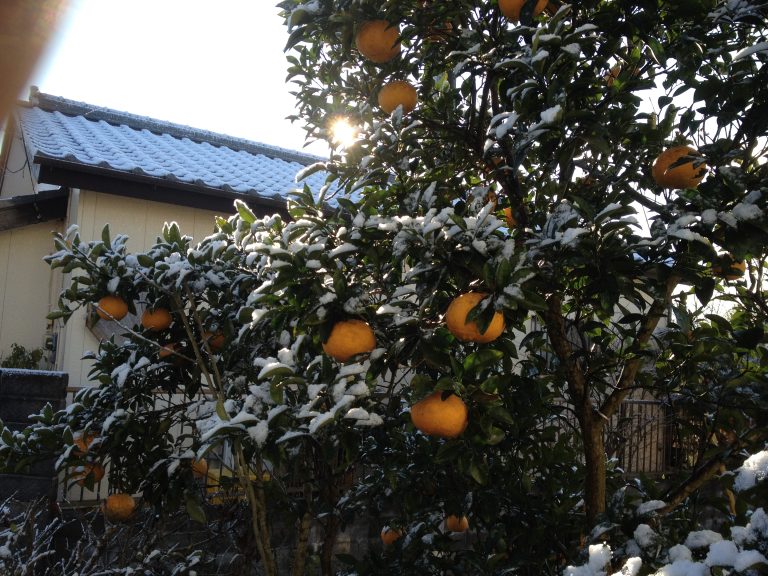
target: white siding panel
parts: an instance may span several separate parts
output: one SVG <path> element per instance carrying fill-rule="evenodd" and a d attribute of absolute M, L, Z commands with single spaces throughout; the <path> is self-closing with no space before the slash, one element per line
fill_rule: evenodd
<path fill-rule="evenodd" d="M 103 225 L 109 222 L 111 237 L 121 234 L 129 235 L 128 248 L 131 252 L 147 250 L 161 233 L 165 222 L 177 221 L 183 234 L 192 235 L 197 242 L 212 232 L 214 227 L 216 212 L 151 201 L 93 192 L 83 190 L 80 196 L 78 219 L 82 239 L 86 241 L 100 238 Z M 81 310 L 70 318 L 63 335 L 65 344 L 60 356 L 60 369 L 69 372 L 71 386 L 87 385 L 87 375 L 90 365 L 81 359 L 85 351 L 98 349 L 98 340 L 85 325 L 85 313 Z"/>
<path fill-rule="evenodd" d="M 51 308 L 50 296 L 52 275 L 49 266 L 41 259 L 53 251 L 52 230 L 60 231 L 61 223 L 53 221 L 0 232 L 0 353 L 4 356 L 10 352 L 11 344 L 16 343 L 28 349 L 34 349 L 43 347 L 48 324 L 46 317 Z"/>

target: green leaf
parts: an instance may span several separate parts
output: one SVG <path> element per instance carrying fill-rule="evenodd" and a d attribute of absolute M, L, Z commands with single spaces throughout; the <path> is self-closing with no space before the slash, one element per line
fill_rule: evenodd
<path fill-rule="evenodd" d="M 493 349 L 484 348 L 470 354 L 464 361 L 463 366 L 465 373 L 475 373 L 475 374 L 488 367 L 497 364 L 503 357 L 503 352 Z"/>
<path fill-rule="evenodd" d="M 230 417 L 226 410 L 222 401 L 218 400 L 216 403 L 215 408 L 217 414 L 221 420 L 226 421 L 230 420 Z"/>
<path fill-rule="evenodd" d="M 300 26 L 291 33 L 285 46 L 283 51 L 288 51 L 301 41 L 304 37 L 306 27 Z"/>
<path fill-rule="evenodd" d="M 470 464 L 468 472 L 473 479 L 480 485 L 485 485 L 488 480 L 488 468 L 486 464 L 482 462 L 478 462 L 477 460 L 473 460 Z"/>
<path fill-rule="evenodd" d="M 102 240 L 106 246 L 110 246 L 111 244 L 109 225 L 110 224 L 105 224 L 102 230 L 101 234 Z"/>
<path fill-rule="evenodd" d="M 249 224 L 253 224 L 256 220 L 256 216 L 250 209 L 245 202 L 239 200 L 235 200 L 235 206 L 240 218 Z"/>
<path fill-rule="evenodd" d="M 591 149 L 595 152 L 600 153 L 606 156 L 611 156 L 611 147 L 607 140 L 601 136 L 595 135 L 591 135 L 586 137 L 586 139 Z"/>
<path fill-rule="evenodd" d="M 495 273 L 495 286 L 507 286 L 510 282 L 510 278 L 514 268 L 512 264 L 509 260 L 502 260 L 496 268 Z"/>
<path fill-rule="evenodd" d="M 511 414 L 507 410 L 504 406 L 498 405 L 496 406 L 491 406 L 487 411 L 488 415 L 492 418 L 500 422 L 505 423 L 509 425 L 514 425 L 515 421 Z"/>
<path fill-rule="evenodd" d="M 247 324 L 252 320 L 254 308 L 245 306 L 239 310 L 238 315 L 238 320 L 242 323 Z"/>
<path fill-rule="evenodd" d="M 727 320 L 718 314 L 705 314 L 704 317 L 715 325 L 720 332 L 724 334 L 730 334 L 731 330 L 731 323 Z"/>
<path fill-rule="evenodd" d="M 716 283 L 716 281 L 712 278 L 704 277 L 706 278 L 702 278 L 695 288 L 695 295 L 704 307 L 709 303 L 713 295 Z"/>
<path fill-rule="evenodd" d="M 465 452 L 465 448 L 461 442 L 446 442 L 440 447 L 435 455 L 434 460 L 435 463 L 442 463 L 455 461 Z"/>
<path fill-rule="evenodd" d="M 433 379 L 428 376 L 421 374 L 417 374 L 412 379 L 409 386 L 413 393 L 412 394 L 413 399 L 420 399 L 432 393 L 435 387 Z"/>
<path fill-rule="evenodd" d="M 283 366 L 276 366 L 270 369 L 266 372 L 258 374 L 261 378 L 266 379 L 282 376 L 291 376 L 295 373 L 292 369 L 287 366 L 281 365 Z"/>
<path fill-rule="evenodd" d="M 270 399 L 277 404 L 282 404 L 284 400 L 284 388 L 281 382 L 274 380 L 270 384 Z"/>
<path fill-rule="evenodd" d="M 181 233 L 178 225 L 175 221 L 170 223 L 166 223 L 163 227 L 163 237 L 166 242 L 170 244 L 174 244 L 181 245 L 183 244 Z"/>
<path fill-rule="evenodd" d="M 734 331 L 733 334 L 735 340 L 738 345 L 743 348 L 754 349 L 764 338 L 764 331 L 761 325 L 747 329 Z"/>
<path fill-rule="evenodd" d="M 155 260 L 147 254 L 137 254 L 136 256 L 139 264 L 144 267 L 153 267 L 155 264 Z"/>
<path fill-rule="evenodd" d="M 321 172 L 327 170 L 327 165 L 323 162 L 317 162 L 305 168 L 301 172 L 301 179 L 304 180 L 316 173 Z"/>
<path fill-rule="evenodd" d="M 186 500 L 186 511 L 190 518 L 194 521 L 203 524 L 207 524 L 207 519 L 206 514 L 204 510 L 198 501 L 191 495 L 187 495 Z"/>
<path fill-rule="evenodd" d="M 215 218 L 216 226 L 222 233 L 227 234 L 231 234 L 235 231 L 233 226 L 229 222 L 228 220 L 222 217 L 217 215 Z"/>

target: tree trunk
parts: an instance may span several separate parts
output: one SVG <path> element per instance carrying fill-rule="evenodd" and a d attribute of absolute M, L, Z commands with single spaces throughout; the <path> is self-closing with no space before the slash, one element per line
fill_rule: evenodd
<path fill-rule="evenodd" d="M 590 410 L 589 414 L 585 414 L 581 426 L 586 471 L 584 497 L 586 518 L 589 526 L 594 525 L 598 517 L 606 511 L 606 458 L 604 436 L 604 426 L 599 416 Z"/>
<path fill-rule="evenodd" d="M 579 423 L 585 460 L 584 498 L 587 523 L 591 525 L 597 517 L 605 511 L 606 485 L 606 459 L 603 433 L 604 423 L 601 414 L 596 411 L 592 404 L 590 383 L 576 360 L 572 344 L 568 339 L 565 319 L 562 313 L 562 295 L 554 293 L 547 299 L 548 309 L 544 317 L 549 337 L 556 355 L 561 364 L 561 369 L 568 385 L 568 398 L 573 405 Z"/>
<path fill-rule="evenodd" d="M 307 510 L 302 517 L 299 525 L 298 538 L 291 574 L 291 576 L 304 576 L 308 547 L 312 518 L 311 510 Z"/>
<path fill-rule="evenodd" d="M 320 564 L 322 576 L 333 576 L 334 574 L 332 563 L 334 550 L 338 534 L 339 522 L 336 514 L 330 514 L 327 518 L 324 530 L 324 538 L 321 553 Z"/>

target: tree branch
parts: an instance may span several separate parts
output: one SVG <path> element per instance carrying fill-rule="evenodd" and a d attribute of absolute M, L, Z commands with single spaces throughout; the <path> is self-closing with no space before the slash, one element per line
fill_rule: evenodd
<path fill-rule="evenodd" d="M 666 500 L 666 506 L 655 511 L 659 515 L 666 515 L 670 513 L 679 505 L 716 475 L 721 473 L 723 464 L 726 458 L 732 454 L 739 444 L 739 440 L 737 439 L 727 445 L 727 449 L 716 454 L 700 467 L 684 482 L 667 495 Z"/>
<path fill-rule="evenodd" d="M 568 339 L 565 320 L 562 314 L 562 296 L 556 292 L 547 297 L 548 307 L 544 314 L 545 322 L 549 338 L 556 355 L 564 368 L 567 382 L 571 395 L 578 404 L 576 411 L 580 415 L 585 400 L 588 401 L 588 388 L 584 374 L 576 362 L 572 345 Z"/>
<path fill-rule="evenodd" d="M 613 391 L 605 400 L 600 409 L 601 414 L 608 419 L 615 414 L 621 404 L 633 389 L 636 377 L 642 365 L 643 357 L 638 355 L 628 360 L 622 369 L 616 385 Z M 672 274 L 667 281 L 664 294 L 661 299 L 655 298 L 642 322 L 635 341 L 636 347 L 641 348 L 647 345 L 659 322 L 664 315 L 671 299 L 672 292 L 677 285 L 679 278 Z"/>

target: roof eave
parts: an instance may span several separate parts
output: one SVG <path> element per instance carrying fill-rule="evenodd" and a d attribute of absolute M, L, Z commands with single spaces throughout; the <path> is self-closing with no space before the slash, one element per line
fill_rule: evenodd
<path fill-rule="evenodd" d="M 68 190 L 63 189 L 48 191 L 43 191 L 33 195 L 26 195 L 0 200 L 0 231 L 9 230 L 57 219 L 64 219 L 66 215 L 68 199 Z"/>
<path fill-rule="evenodd" d="M 36 155 L 33 161 L 40 166 L 38 182 L 84 189 L 110 194 L 210 210 L 230 214 L 234 212 L 233 204 L 235 200 L 243 200 L 258 216 L 276 212 L 286 214 L 286 203 L 284 198 L 267 197 L 237 192 L 160 178 L 98 166 L 92 166 L 72 161 Z"/>

